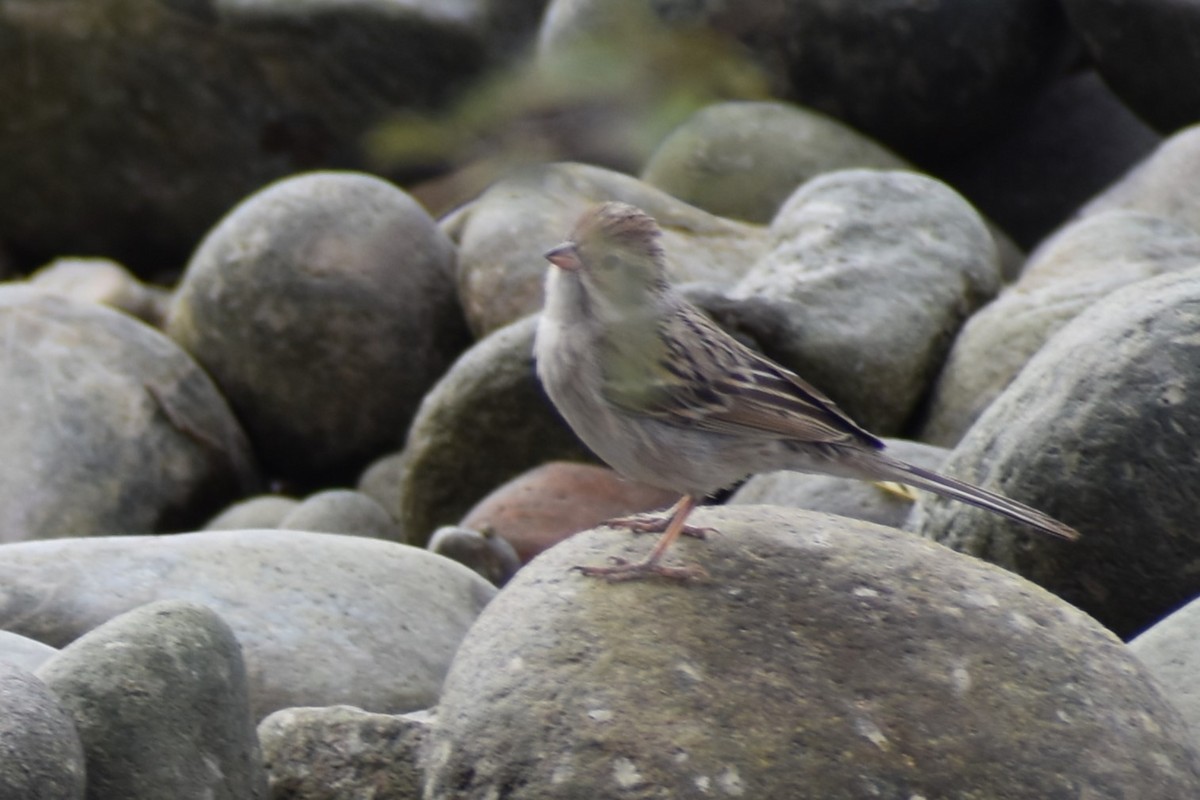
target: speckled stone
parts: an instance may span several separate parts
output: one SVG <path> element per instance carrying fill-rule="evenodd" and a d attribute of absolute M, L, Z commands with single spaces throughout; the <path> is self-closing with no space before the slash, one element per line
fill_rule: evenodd
<path fill-rule="evenodd" d="M 570 797 L 732 797 L 858 800 L 868 797 L 903 798 L 1194 798 L 1200 790 L 1200 763 L 1180 714 L 1163 699 L 1148 673 L 1120 641 L 1085 614 L 1007 571 L 893 529 L 812 512 L 757 506 L 698 511 L 692 521 L 716 529 L 706 541 L 684 540 L 667 558 L 702 565 L 710 577 L 685 584 L 660 579 L 614 584 L 572 572 L 572 565 L 645 555 L 652 542 L 618 531 L 586 531 L 530 562 L 488 608 L 465 639 L 448 675 L 426 753 L 426 798 L 537 800 Z"/>

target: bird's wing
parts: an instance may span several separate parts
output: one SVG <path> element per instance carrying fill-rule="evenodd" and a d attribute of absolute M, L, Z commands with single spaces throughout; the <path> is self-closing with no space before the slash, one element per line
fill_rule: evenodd
<path fill-rule="evenodd" d="M 724 434 L 793 439 L 812 443 L 865 445 L 876 450 L 884 444 L 856 424 L 827 397 L 798 376 L 740 344 L 697 311 L 669 314 L 659 330 L 665 347 L 656 357 L 652 367 L 620 380 L 606 381 L 604 398 L 624 411 L 683 427 L 705 429 Z"/>

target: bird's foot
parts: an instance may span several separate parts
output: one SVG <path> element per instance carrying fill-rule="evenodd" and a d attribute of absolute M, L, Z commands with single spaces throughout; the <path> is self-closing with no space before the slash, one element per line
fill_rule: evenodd
<path fill-rule="evenodd" d="M 650 533 L 663 533 L 669 525 L 673 517 L 670 513 L 664 516 L 645 514 L 610 519 L 601 524 L 607 527 L 625 529 L 635 534 Z M 684 524 L 680 532 L 683 535 L 704 540 L 714 529 Z"/>
<path fill-rule="evenodd" d="M 664 565 L 655 561 L 631 562 L 616 556 L 610 558 L 614 563 L 608 566 L 577 565 L 570 569 L 589 577 L 598 577 L 610 582 L 617 582 L 657 577 L 683 581 L 700 580 L 708 577 L 708 572 L 698 565 L 690 565 L 677 567 Z"/>

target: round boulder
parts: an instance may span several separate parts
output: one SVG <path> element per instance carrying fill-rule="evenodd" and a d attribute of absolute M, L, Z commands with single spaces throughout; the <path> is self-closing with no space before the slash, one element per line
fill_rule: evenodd
<path fill-rule="evenodd" d="M 0 359 L 0 522 L 0 543 L 53 537 L 162 532 L 196 524 L 229 500 L 255 489 L 259 478 L 245 436 L 225 401 L 204 371 L 169 338 L 126 315 L 96 304 L 71 300 L 25 286 L 0 286 L 0 327 L 5 337 L 4 357 Z"/>
<path fill-rule="evenodd" d="M 211 231 L 194 255 L 179 286 L 167 320 L 169 334 L 200 361 L 223 389 L 270 473 L 306 485 L 338 483 L 352 478 L 369 460 L 397 447 L 422 396 L 466 343 L 465 327 L 455 301 L 453 245 L 416 201 L 390 183 L 361 173 L 311 173 L 275 183 L 244 201 Z"/>
<path fill-rule="evenodd" d="M 1200 762 L 1180 715 L 1161 697 L 1148 673 L 1116 638 L 1084 614 L 1011 573 L 893 529 L 809 512 L 760 506 L 696 512 L 693 522 L 716 529 L 706 541 L 685 540 L 668 559 L 702 564 L 709 577 L 688 584 L 658 579 L 613 584 L 572 571 L 573 565 L 644 555 L 651 543 L 623 532 L 590 530 L 545 553 L 526 567 L 482 614 L 455 657 L 426 749 L 426 798 L 704 797 L 815 798 L 826 800 L 971 796 L 1037 800 L 1053 797 L 1186 799 L 1200 793 Z"/>
<path fill-rule="evenodd" d="M 1200 495 L 1200 460 L 1195 456 L 1200 424 L 1200 267 L 1138 281 L 1091 305 L 1055 334 L 1036 354 L 963 437 L 943 467 L 947 473 L 1003 492 L 1070 524 L 1082 534 L 1081 542 L 1067 543 L 1023 531 L 991 513 L 929 496 L 920 499 L 908 527 L 950 546 L 1018 572 L 1082 608 L 1122 637 L 1134 635 L 1200 593 L 1200 533 L 1195 522 Z"/>

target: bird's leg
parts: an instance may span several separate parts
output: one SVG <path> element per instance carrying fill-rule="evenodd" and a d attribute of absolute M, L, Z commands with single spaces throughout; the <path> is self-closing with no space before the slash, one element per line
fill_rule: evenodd
<path fill-rule="evenodd" d="M 609 519 L 602 524 L 609 527 L 626 529 L 635 534 L 648 533 L 664 533 L 683 505 L 688 502 L 692 503 L 688 509 L 689 514 L 696 501 L 687 495 L 683 496 L 672 506 L 663 513 L 642 514 Z M 684 524 L 680 534 L 703 540 L 711 529 Z"/>
<path fill-rule="evenodd" d="M 705 577 L 707 573 L 699 566 L 672 567 L 660 563 L 663 556 L 677 538 L 684 533 L 686 519 L 697 504 L 697 499 L 690 495 L 686 495 L 671 508 L 671 513 L 665 524 L 665 531 L 650 553 L 644 560 L 637 562 L 629 562 L 623 559 L 614 559 L 615 563 L 609 566 L 577 566 L 572 568 L 587 576 L 600 577 L 610 581 L 632 580 L 653 575 L 681 580 L 687 580 Z"/>

